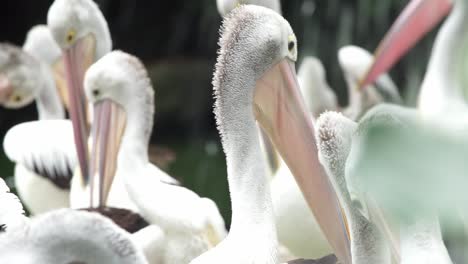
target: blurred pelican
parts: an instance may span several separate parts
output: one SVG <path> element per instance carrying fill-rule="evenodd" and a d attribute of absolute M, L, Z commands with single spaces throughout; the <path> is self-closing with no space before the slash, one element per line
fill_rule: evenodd
<path fill-rule="evenodd" d="M 329 111 L 337 110 L 339 108 L 335 92 L 330 87 L 326 79 L 325 68 L 319 59 L 311 56 L 308 56 L 303 59 L 298 71 L 298 79 L 301 90 L 306 106 L 311 113 L 314 119 L 318 118 L 320 114 L 328 110 Z"/>
<path fill-rule="evenodd" d="M 346 46 L 341 48 L 338 53 L 338 60 L 343 72 L 347 84 L 348 92 L 348 106 L 342 111 L 346 116 L 353 120 L 359 120 L 366 112 L 368 110 L 377 104 L 385 102 L 397 104 L 402 104 L 402 100 L 400 96 L 397 88 L 389 76 L 385 74 L 378 78 L 374 85 L 371 85 L 365 89 L 361 90 L 358 89 L 359 81 L 373 61 L 373 57 L 368 51 L 356 46 Z"/>
<path fill-rule="evenodd" d="M 80 179 L 82 188 L 88 185 L 89 181 L 88 168 L 88 153 L 87 140 L 88 136 L 87 113 L 87 104 L 83 88 L 83 80 L 85 72 L 90 65 L 111 50 L 112 43 L 107 23 L 97 5 L 91 0 L 55 0 L 49 9 L 47 19 L 47 24 L 50 29 L 55 40 L 62 50 L 62 60 L 57 67 L 63 69 L 55 71 L 59 73 L 63 72 L 64 76 L 57 75 L 57 79 L 64 97 L 68 99 L 70 117 L 73 124 L 73 133 L 81 175 Z M 91 189 L 93 189 L 93 182 L 91 182 Z M 67 88 L 63 88 L 64 84 Z"/>
<path fill-rule="evenodd" d="M 223 220 L 214 202 L 207 198 L 200 198 L 197 194 L 186 188 L 161 182 L 160 179 L 173 179 L 148 161 L 148 145 L 153 126 L 154 104 L 154 92 L 144 66 L 137 58 L 119 51 L 110 53 L 91 66 L 85 76 L 85 91 L 89 100 L 94 106 L 94 121 L 92 127 L 92 136 L 93 142 L 90 171 L 91 176 L 98 174 L 106 180 L 115 173 L 115 178 L 123 180 L 130 197 L 136 205 L 140 214 L 151 223 L 161 227 L 164 233 L 164 242 L 166 246 L 157 254 L 163 256 L 161 263 L 187 263 L 221 241 L 226 233 Z M 104 181 L 100 187 L 104 194 L 109 191 L 108 182 Z M 117 190 L 111 189 L 109 196 Z"/>
<path fill-rule="evenodd" d="M 42 52 L 46 44 L 54 43 L 41 27 L 35 27 L 28 33 L 24 47 L 24 51 L 16 47 L 6 44 L 0 44 L 0 71 L 11 87 L 10 96 L 4 97 L 0 104 L 8 108 L 21 108 L 35 99 L 39 118 L 40 120 L 61 119 L 65 118 L 65 111 L 56 89 L 51 68 L 43 54 L 52 54 L 59 49 L 54 45 L 47 46 L 48 52 Z M 30 142 L 43 131 L 17 129 L 14 127 L 8 131 L 4 139 L 4 151 L 11 160 L 17 163 L 15 170 L 15 183 L 20 197 L 32 214 L 38 214 L 50 210 L 69 206 L 69 190 L 71 174 L 67 162 L 67 157 L 59 157 L 45 145 L 43 149 L 31 148 Z M 60 166 L 55 166 L 53 159 L 59 159 Z M 71 151 L 75 150 L 73 145 L 69 145 Z M 28 55 L 25 51 L 29 52 L 32 56 Z"/>
<path fill-rule="evenodd" d="M 361 119 L 355 133 L 346 166 L 346 179 L 350 185 L 354 186 L 355 192 L 358 196 L 365 193 L 372 197 L 395 217 L 399 221 L 400 231 L 401 263 L 442 263 L 452 264 L 442 238 L 437 213 L 451 211 L 462 204 L 466 209 L 466 198 L 459 202 L 457 193 L 465 196 L 465 188 L 452 188 L 464 182 L 466 166 L 462 169 L 457 163 L 465 164 L 464 158 L 453 158 L 467 151 L 457 151 L 456 147 L 462 148 L 467 145 L 464 140 L 460 140 L 461 136 L 467 134 L 452 131 L 424 121 L 416 110 L 390 105 L 381 105 L 372 109 Z M 445 158 L 441 156 L 434 158 L 432 154 L 439 151 L 449 157 Z"/>
<path fill-rule="evenodd" d="M 251 5 L 245 5 L 235 9 L 223 23 L 220 44 L 220 49 L 213 82 L 216 96 L 215 111 L 218 127 L 226 157 L 232 209 L 232 219 L 229 235 L 218 246 L 195 259 L 192 263 L 278 263 L 278 244 L 266 165 L 262 157 L 256 122 L 262 126 L 291 169 L 316 217 L 340 259 L 345 263 L 350 263 L 350 256 L 347 224 L 334 191 L 318 160 L 313 128 L 301 98 L 296 78 L 294 66 L 297 56 L 297 45 L 295 36 L 289 24 L 281 16 L 267 8 Z"/>
<path fill-rule="evenodd" d="M 434 27 L 450 12 L 454 3 L 453 11 L 441 28 L 436 38 L 427 70 L 421 87 L 419 99 L 419 108 L 424 115 L 435 116 L 445 115 L 443 119 L 449 117 L 445 114 L 449 111 L 453 114 L 466 111 L 466 85 L 463 71 L 465 63 L 464 53 L 467 48 L 465 38 L 468 28 L 465 23 L 468 17 L 466 1 L 462 0 L 412 0 L 394 24 L 380 44 L 374 62 L 362 80 L 363 85 L 373 83 L 378 76 L 390 68 L 406 53 L 428 32 Z"/>

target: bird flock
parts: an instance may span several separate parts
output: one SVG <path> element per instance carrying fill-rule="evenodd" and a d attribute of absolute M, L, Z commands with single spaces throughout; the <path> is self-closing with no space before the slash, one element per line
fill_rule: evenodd
<path fill-rule="evenodd" d="M 291 26 L 282 16 L 280 0 L 217 0 L 218 12 L 224 17 L 220 32 L 218 56 L 213 75 L 214 113 L 226 161 L 232 213 L 231 224 L 228 230 L 215 202 L 190 190 L 150 161 L 148 152 L 157 100 L 147 70 L 138 58 L 123 51 L 113 50 L 108 24 L 98 6 L 91 0 L 55 0 L 48 11 L 46 24 L 31 28 L 22 47 L 0 42 L 0 106 L 17 109 L 36 101 L 38 120 L 22 123 L 11 128 L 4 137 L 3 148 L 9 159 L 15 163 L 14 180 L 17 197 L 0 178 L 0 263 L 96 264 L 101 263 L 144 264 L 292 263 L 301 264 L 435 264 L 468 263 L 467 246 L 445 233 L 447 228 L 467 238 L 468 232 L 466 181 L 468 147 L 466 119 L 467 107 L 466 49 L 468 42 L 468 3 L 464 0 L 411 0 L 378 46 L 374 55 L 358 46 L 344 46 L 336 54 L 348 88 L 348 106 L 340 105 L 334 92 L 327 82 L 325 69 L 319 59 L 298 53 L 297 39 Z M 447 16 L 436 38 L 416 108 L 405 107 L 397 87 L 386 72 L 426 34 Z"/>

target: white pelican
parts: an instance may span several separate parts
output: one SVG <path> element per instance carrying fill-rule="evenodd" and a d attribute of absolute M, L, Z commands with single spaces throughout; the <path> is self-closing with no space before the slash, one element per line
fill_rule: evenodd
<path fill-rule="evenodd" d="M 214 202 L 207 198 L 200 198 L 197 194 L 186 188 L 161 182 L 160 178 L 171 178 L 167 174 L 148 161 L 148 145 L 153 126 L 154 104 L 154 92 L 146 71 L 142 64 L 137 58 L 119 51 L 115 51 L 110 53 L 91 66 L 86 74 L 84 86 L 87 97 L 94 106 L 94 121 L 92 127 L 93 148 L 91 158 L 90 175 L 98 174 L 105 178 L 115 173 L 115 179 L 121 178 L 125 183 L 126 189 L 137 207 L 140 214 L 149 222 L 162 228 L 165 246 L 158 254 L 163 257 L 160 263 L 187 263 L 221 241 L 226 234 L 223 220 Z M 104 181 L 102 188 L 103 192 L 108 192 L 108 184 Z"/>
<path fill-rule="evenodd" d="M 281 4 L 279 0 L 216 0 L 218 11 L 221 16 L 226 16 L 229 12 L 237 7 L 242 4 L 248 4 L 261 6 L 269 8 L 281 14 Z"/>
<path fill-rule="evenodd" d="M 311 56 L 308 56 L 303 59 L 298 71 L 298 79 L 302 94 L 305 100 L 305 104 L 315 119 L 319 117 L 321 113 L 327 110 L 330 111 L 336 110 L 339 108 L 335 92 L 330 87 L 327 81 L 324 67 L 319 59 Z"/>
<path fill-rule="evenodd" d="M 297 55 L 297 45 L 295 36 L 288 22 L 275 12 L 269 9 L 253 5 L 244 5 L 233 10 L 223 23 L 220 44 L 220 49 L 213 82 L 216 96 L 215 113 L 227 162 L 229 186 L 232 206 L 232 219 L 229 235 L 218 246 L 195 259 L 192 263 L 278 263 L 277 249 L 278 245 L 272 204 L 265 161 L 262 157 L 256 123 L 261 125 L 286 161 L 303 191 L 307 201 L 337 254 L 344 263 L 350 263 L 349 243 L 346 222 L 334 191 L 318 160 L 313 128 L 311 122 L 301 98 L 295 74 L 294 65 Z"/>
<path fill-rule="evenodd" d="M 458 133 L 423 120 L 416 110 L 388 105 L 380 105 L 369 111 L 361 120 L 354 136 L 351 149 L 346 166 L 347 181 L 355 181 L 347 184 L 355 185 L 356 193 L 367 193 L 399 220 L 400 231 L 401 263 L 452 263 L 442 239 L 437 213 L 449 211 L 453 212 L 455 207 L 465 204 L 463 208 L 466 208 L 466 199 L 457 199 L 466 194 L 463 187 L 455 187 L 459 185 L 465 186 L 466 165 L 462 166 L 456 164 L 465 164 L 464 158 L 455 158 L 466 151 L 456 149 L 466 147 L 466 140 L 461 140 L 466 133 Z M 434 158 L 432 154 L 439 151 L 444 154 Z"/>
<path fill-rule="evenodd" d="M 357 46 L 346 46 L 339 49 L 338 56 L 338 60 L 343 72 L 347 84 L 348 92 L 348 106 L 342 111 L 345 115 L 353 120 L 358 120 L 369 109 L 375 105 L 384 102 L 399 104 L 401 104 L 402 100 L 396 86 L 387 74 L 380 76 L 376 82 L 363 90 L 359 90 L 359 80 L 366 72 L 368 68 L 373 62 L 373 57 L 368 51 Z"/>
<path fill-rule="evenodd" d="M 131 239 L 129 234 L 118 227 L 108 219 L 95 213 L 76 211 L 69 209 L 60 209 L 39 216 L 22 226 L 7 229 L 6 233 L 0 234 L 0 263 L 47 263 L 51 264 L 76 263 L 106 263 L 129 264 L 148 264 L 142 252 Z"/>
<path fill-rule="evenodd" d="M 389 244 L 383 234 L 370 218 L 365 201 L 359 200 L 360 196 L 356 195 L 353 189 L 348 185 L 347 180 L 349 181 L 345 175 L 345 168 L 352 141 L 352 137 L 356 130 L 357 124 L 339 113 L 333 112 L 326 112 L 320 116 L 317 122 L 316 132 L 317 140 L 319 147 L 319 159 L 324 166 L 327 173 L 338 187 L 338 193 L 349 223 L 352 259 L 352 263 L 391 263 L 390 251 Z"/>
<path fill-rule="evenodd" d="M 420 92 L 419 103 L 419 108 L 423 114 L 431 116 L 443 114 L 449 111 L 453 113 L 466 109 L 464 86 L 466 86 L 464 76 L 461 72 L 465 64 L 463 55 L 466 49 L 465 35 L 467 34 L 468 27 L 465 22 L 468 14 L 466 1 L 462 0 L 412 0 L 394 24 L 378 47 L 375 59 L 367 74 L 362 79 L 362 84 L 365 85 L 374 82 L 377 77 L 396 63 L 401 56 L 408 52 L 410 48 L 450 12 L 453 4 L 455 4 L 452 12 L 441 28 L 436 38 L 429 63 Z"/>
<path fill-rule="evenodd" d="M 134 241 L 138 239 L 135 235 L 131 236 L 104 217 L 97 214 L 63 209 L 46 213 L 32 220 L 26 217 L 21 203 L 15 195 L 11 193 L 4 181 L 0 179 L 0 262 L 5 263 L 49 263 L 53 264 L 72 263 L 122 263 L 143 264 L 147 263 L 144 258 L 142 253 Z"/>
<path fill-rule="evenodd" d="M 91 0 L 55 0 L 49 9 L 47 19 L 47 24 L 50 29 L 55 40 L 63 51 L 62 58 L 62 68 L 64 76 L 57 76 L 59 83 L 66 84 L 67 89 L 62 89 L 65 98 L 68 98 L 69 110 L 70 115 L 73 125 L 74 138 L 81 174 L 80 180 L 81 184 L 81 189 L 90 183 L 90 188 L 93 189 L 94 182 L 89 182 L 88 167 L 88 151 L 87 140 L 88 136 L 87 113 L 87 104 L 83 88 L 83 81 L 84 75 L 87 69 L 91 64 L 110 51 L 112 47 L 112 43 L 106 20 L 96 4 Z"/>
<path fill-rule="evenodd" d="M 38 214 L 52 209 L 69 207 L 68 191 L 70 183 L 71 174 L 66 166 L 54 167 L 50 158 L 56 157 L 49 148 L 40 149 L 47 155 L 41 156 L 28 146 L 28 142 L 33 141 L 38 131 L 32 130 L 19 130 L 12 128 L 7 133 L 4 140 L 4 151 L 11 160 L 17 163 L 15 170 L 15 182 L 20 197 L 32 214 Z M 40 52 L 32 47 L 40 47 L 48 43 L 47 37 L 40 38 L 32 37 L 39 35 L 34 28 L 28 35 L 24 47 L 38 59 L 33 58 L 20 49 L 9 45 L 0 45 L 0 65 L 0 70 L 8 79 L 12 87 L 11 94 L 1 105 L 10 108 L 17 108 L 22 107 L 35 99 L 39 118 L 43 120 L 50 119 L 61 119 L 65 117 L 65 112 L 57 91 L 50 66 L 43 62 L 40 58 Z M 53 52 L 54 47 L 49 45 L 49 50 Z M 75 149 L 72 144 L 71 150 Z"/>
<path fill-rule="evenodd" d="M 302 195 L 299 188 L 287 166 L 276 153 L 276 151 L 263 131 L 259 128 L 262 151 L 267 158 L 272 177 L 270 183 L 272 199 L 279 242 L 287 248 L 295 256 L 306 258 L 316 258 L 332 252 L 327 241 Z M 302 94 L 306 99 L 305 101 L 307 108 L 318 115 L 325 109 L 334 110 L 337 106 L 336 96 L 326 83 L 324 70 L 321 62 L 314 58 L 310 57 L 305 59 L 301 65 L 298 78 Z M 224 16 L 240 4 L 252 4 L 267 7 L 281 14 L 280 0 L 263 0 L 257 1 L 253 0 L 217 0 L 217 5 L 220 15 Z M 297 229 L 296 226 L 301 226 L 301 229 Z"/>

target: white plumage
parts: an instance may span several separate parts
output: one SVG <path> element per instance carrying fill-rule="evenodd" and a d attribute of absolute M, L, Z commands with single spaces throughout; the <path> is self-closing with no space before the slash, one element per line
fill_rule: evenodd
<path fill-rule="evenodd" d="M 104 118 L 116 119 L 118 115 L 125 115 L 125 125 L 123 129 L 120 147 L 114 151 L 118 152 L 115 179 L 119 180 L 140 214 L 149 222 L 161 228 L 162 232 L 158 232 L 155 243 L 164 243 L 160 245 L 151 245 L 153 237 L 140 231 L 140 243 L 146 248 L 156 247 L 160 249 L 158 259 L 150 259 L 154 254 L 146 255 L 151 263 L 186 263 L 220 242 L 226 234 L 223 220 L 215 204 L 207 198 L 202 198 L 192 191 L 184 187 L 168 184 L 178 182 L 154 165 L 148 162 L 148 144 L 152 129 L 152 124 L 154 109 L 154 92 L 143 65 L 134 57 L 122 52 L 118 51 L 110 53 L 89 68 L 85 80 L 85 88 L 89 101 L 96 105 L 109 102 L 116 105 L 119 110 Z M 117 194 L 112 188 L 109 194 L 108 202 L 112 201 Z M 152 240 L 146 243 L 142 241 L 145 237 Z M 97 119 L 92 127 L 100 126 Z M 95 109 L 96 116 L 102 114 Z M 105 140 L 103 135 L 99 140 Z"/>
<path fill-rule="evenodd" d="M 22 205 L 20 201 L 17 196 L 10 192 L 9 188 L 6 184 L 3 179 L 0 178 L 0 232 L 5 229 L 12 228 L 19 225 L 27 219 L 24 215 L 24 210 Z"/>

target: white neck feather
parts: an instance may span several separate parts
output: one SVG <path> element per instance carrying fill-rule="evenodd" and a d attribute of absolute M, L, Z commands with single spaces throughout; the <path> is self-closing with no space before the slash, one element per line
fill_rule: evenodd
<path fill-rule="evenodd" d="M 57 90 L 55 81 L 51 70 L 49 66 L 44 64 L 41 61 L 41 70 L 43 71 L 42 75 L 44 79 L 44 82 L 37 95 L 36 102 L 39 120 L 52 119 L 65 119 L 65 110 Z"/>
<path fill-rule="evenodd" d="M 235 60 L 223 66 L 233 73 L 242 73 L 235 77 L 227 77 L 220 81 L 219 88 L 219 96 L 217 100 L 217 113 L 227 165 L 229 186 L 232 209 L 232 219 L 229 237 L 233 238 L 230 242 L 237 241 L 241 247 L 246 239 L 253 241 L 261 240 L 264 249 L 257 248 L 259 255 L 263 249 L 272 256 L 276 253 L 277 241 L 271 197 L 268 183 L 266 162 L 262 153 L 253 112 L 253 90 L 256 73 L 247 71 L 253 67 L 244 67 L 243 63 Z M 238 105 L 244 106 L 233 108 Z"/>

